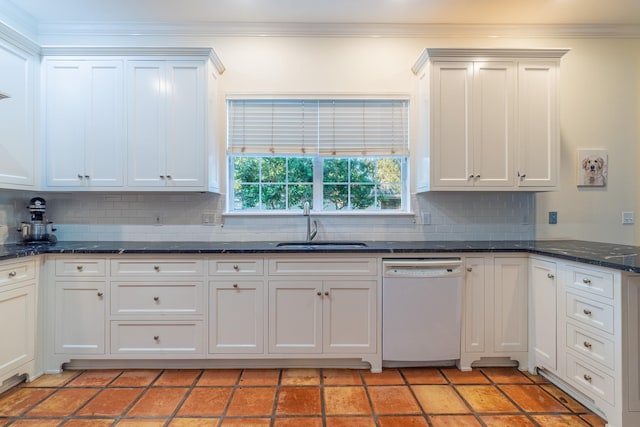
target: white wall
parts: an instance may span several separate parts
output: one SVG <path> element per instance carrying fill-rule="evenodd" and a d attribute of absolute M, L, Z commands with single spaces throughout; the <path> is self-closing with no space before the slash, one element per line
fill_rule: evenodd
<path fill-rule="evenodd" d="M 350 238 L 351 233 L 373 235 L 380 238 L 396 237 L 408 240 L 451 238 L 455 239 L 544 238 L 571 238 L 622 243 L 636 243 L 635 227 L 620 225 L 620 210 L 633 209 L 640 213 L 640 193 L 635 175 L 635 165 L 640 156 L 636 147 L 640 131 L 638 107 L 640 96 L 640 40 L 604 39 L 561 39 L 457 38 L 435 39 L 422 38 L 280 37 L 196 37 L 177 39 L 137 37 L 133 39 L 91 37 L 68 39 L 61 37 L 48 39 L 46 44 L 151 45 L 213 46 L 227 69 L 221 80 L 223 93 L 310 93 L 317 94 L 390 93 L 415 95 L 417 85 L 410 68 L 425 47 L 447 47 L 572 48 L 561 62 L 561 178 L 559 192 L 532 195 L 509 193 L 501 194 L 485 193 L 429 194 L 417 196 L 413 204 L 418 214 L 415 218 L 323 218 L 325 236 Z M 61 230 L 66 236 L 87 238 L 97 235 L 123 238 L 161 234 L 147 231 L 148 218 L 157 205 L 167 206 L 164 228 L 189 226 L 191 231 L 172 229 L 167 234 L 202 236 L 203 240 L 227 239 L 250 240 L 253 235 L 259 237 L 299 235 L 298 224 L 287 219 L 251 218 L 225 219 L 225 227 L 217 231 L 202 231 L 196 224 L 202 210 L 222 213 L 220 199 L 214 195 L 182 202 L 181 208 L 194 211 L 179 214 L 173 210 L 171 195 L 145 195 L 135 202 L 116 194 L 98 195 L 75 194 L 43 196 L 55 206 L 52 219 L 62 224 Z M 609 185 L 603 189 L 577 189 L 575 183 L 575 152 L 577 148 L 606 148 L 609 152 Z M 116 214 L 99 217 L 101 223 L 88 224 L 87 219 L 73 218 L 71 207 L 110 201 L 109 197 L 121 197 L 122 207 Z M 442 223 L 425 226 L 420 224 L 421 212 L 429 212 Z M 546 224 L 548 210 L 558 211 L 560 224 L 553 226 Z M 417 117 L 412 117 L 412 132 L 415 136 Z"/>

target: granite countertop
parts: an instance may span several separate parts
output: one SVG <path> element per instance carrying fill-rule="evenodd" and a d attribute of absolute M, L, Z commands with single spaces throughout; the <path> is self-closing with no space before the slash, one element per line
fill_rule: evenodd
<path fill-rule="evenodd" d="M 542 255 L 637 273 L 640 273 L 640 247 L 633 246 L 574 240 L 541 240 L 539 241 L 440 241 L 386 242 L 382 241 L 366 242 L 366 247 L 359 248 L 327 246 L 310 248 L 303 244 L 299 247 L 287 248 L 278 247 L 276 242 L 131 242 L 123 241 L 99 242 L 81 241 L 59 242 L 52 244 L 9 244 L 0 246 L 0 260 L 45 254 L 202 254 L 319 253 L 408 254 L 460 252 L 520 252 Z"/>

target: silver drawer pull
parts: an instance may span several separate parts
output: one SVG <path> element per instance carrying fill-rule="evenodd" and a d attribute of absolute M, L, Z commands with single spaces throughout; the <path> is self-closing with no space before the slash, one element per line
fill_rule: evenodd
<path fill-rule="evenodd" d="M 548 278 L 553 279 L 554 279 L 555 276 L 553 275 L 555 274 L 549 273 L 547 275 Z"/>
<path fill-rule="evenodd" d="M 105 295 L 104 294 L 103 292 L 97 292 L 97 296 L 101 298 Z"/>
<path fill-rule="evenodd" d="M 591 283 L 592 283 L 590 279 L 584 278 L 583 281 L 584 284 L 591 285 Z"/>
<path fill-rule="evenodd" d="M 160 266 L 158 265 L 156 265 L 153 267 L 156 272 L 159 272 L 160 270 Z"/>
<path fill-rule="evenodd" d="M 586 374 L 583 375 L 584 380 L 590 383 L 592 381 L 592 377 Z"/>
<path fill-rule="evenodd" d="M 8 273 L 8 277 L 11 278 L 12 278 L 16 277 L 17 273 L 18 272 L 12 271 Z"/>
<path fill-rule="evenodd" d="M 583 309 L 583 311 L 584 315 L 589 316 L 593 315 L 592 314 L 592 311 L 587 309 Z"/>
<path fill-rule="evenodd" d="M 233 284 L 233 288 L 237 288 L 236 289 L 238 288 L 238 284 L 236 283 L 237 284 Z"/>
<path fill-rule="evenodd" d="M 159 341 L 159 337 L 160 336 L 156 335 L 153 337 L 154 341 Z"/>
<path fill-rule="evenodd" d="M 83 271 L 83 267 L 82 265 L 78 265 L 76 268 L 78 272 L 82 272 Z"/>
<path fill-rule="evenodd" d="M 234 271 L 239 272 L 240 270 L 240 269 L 238 265 L 234 265 L 233 267 Z"/>
<path fill-rule="evenodd" d="M 318 296 L 321 296 L 322 294 L 319 290 L 317 293 Z"/>
<path fill-rule="evenodd" d="M 158 303 L 159 302 L 159 298 L 158 296 L 154 296 L 153 298 L 154 302 Z"/>
<path fill-rule="evenodd" d="M 584 347 L 590 350 L 592 348 L 592 344 L 587 341 L 584 341 L 583 343 Z"/>

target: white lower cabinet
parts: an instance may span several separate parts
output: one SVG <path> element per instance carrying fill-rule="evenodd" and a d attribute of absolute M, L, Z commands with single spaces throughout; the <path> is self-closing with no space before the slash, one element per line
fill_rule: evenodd
<path fill-rule="evenodd" d="M 542 366 L 551 371 L 557 371 L 557 266 L 555 262 L 546 259 L 530 258 L 529 294 L 529 307 L 530 311 L 529 330 L 530 365 Z"/>
<path fill-rule="evenodd" d="M 0 384 L 15 375 L 27 374 L 30 378 L 35 375 L 36 319 L 36 264 L 34 260 L 25 262 L 14 262 L 0 263 L 0 322 L 3 326 L 0 330 Z"/>
<path fill-rule="evenodd" d="M 500 256 L 486 255 L 465 257 L 466 273 L 463 296 L 463 325 L 461 358 L 459 364 L 460 369 L 470 370 L 472 362 L 483 363 L 483 359 L 496 358 L 510 358 L 518 361 L 521 369 L 527 368 L 528 334 L 527 306 L 528 302 L 527 289 L 528 280 L 527 276 L 528 258 L 524 256 Z"/>
<path fill-rule="evenodd" d="M 105 354 L 105 321 L 107 311 L 105 305 L 105 281 L 55 281 L 54 318 L 54 353 L 59 354 Z"/>
<path fill-rule="evenodd" d="M 344 353 L 348 354 L 376 352 L 376 282 L 372 280 L 365 281 L 355 280 L 327 280 L 323 281 L 293 280 L 284 280 L 269 282 L 269 353 Z"/>
<path fill-rule="evenodd" d="M 48 278 L 53 284 L 53 290 L 48 290 L 45 314 L 45 371 L 55 372 L 66 362 L 94 359 L 96 364 L 111 360 L 182 359 L 211 364 L 214 360 L 257 359 L 360 359 L 371 364 L 372 371 L 380 371 L 382 360 L 378 342 L 381 333 L 378 264 L 377 258 L 277 257 L 267 258 L 237 255 L 204 257 L 150 256 L 75 257 L 51 254 L 47 259 Z M 306 279 L 313 274 L 318 280 Z"/>
<path fill-rule="evenodd" d="M 265 306 L 264 295 L 264 280 L 222 280 L 209 281 L 209 353 L 239 353 L 260 354 L 264 352 Z"/>

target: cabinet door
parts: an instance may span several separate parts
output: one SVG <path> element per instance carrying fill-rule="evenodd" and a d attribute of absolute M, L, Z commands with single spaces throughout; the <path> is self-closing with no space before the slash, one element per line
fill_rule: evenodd
<path fill-rule="evenodd" d="M 269 281 L 269 353 L 320 353 L 322 349 L 322 295 L 323 287 L 321 281 L 315 281 L 301 278 L 300 280 L 276 281 Z"/>
<path fill-rule="evenodd" d="M 640 358 L 637 357 L 640 352 L 640 276 L 630 276 L 627 280 L 626 298 L 624 298 L 623 306 L 626 313 L 626 318 L 623 318 L 623 323 L 627 323 L 627 335 L 622 337 L 623 342 L 627 340 L 627 350 L 623 355 L 623 370 L 627 373 L 628 389 L 622 392 L 629 394 L 629 410 L 634 411 L 640 411 Z"/>
<path fill-rule="evenodd" d="M 463 347 L 466 352 L 475 353 L 481 353 L 485 352 L 485 346 L 487 339 L 487 314 L 488 312 L 487 303 L 494 304 L 489 297 L 490 293 L 490 289 L 486 289 L 491 282 L 491 277 L 486 277 L 490 272 L 485 257 L 469 257 L 465 259 L 466 269 L 466 275 L 464 291 L 464 321 L 463 336 L 464 338 Z"/>
<path fill-rule="evenodd" d="M 207 94 L 204 70 L 204 63 L 200 61 L 167 62 L 166 75 L 167 117 L 165 122 L 167 127 L 166 154 L 166 184 L 172 186 L 201 187 L 205 185 L 206 148 L 205 141 L 205 98 Z"/>
<path fill-rule="evenodd" d="M 90 94 L 88 98 L 86 127 L 85 134 L 86 141 L 84 169 L 85 179 L 85 184 L 100 187 L 121 187 L 124 183 L 124 170 L 123 166 L 125 133 L 124 132 L 124 120 L 125 108 L 124 104 L 123 69 L 121 61 L 95 61 L 87 64 L 87 70 Z"/>
<path fill-rule="evenodd" d="M 519 131 L 518 138 L 519 160 L 518 165 L 519 185 L 523 187 L 551 187 L 557 185 L 557 180 L 559 133 L 557 119 L 557 62 L 534 62 L 532 63 L 520 63 L 518 73 L 518 127 Z"/>
<path fill-rule="evenodd" d="M 46 150 L 46 182 L 48 186 L 80 187 L 84 184 L 85 170 L 84 164 L 85 156 L 85 128 L 84 124 L 87 119 L 87 110 L 89 93 L 88 80 L 85 71 L 85 63 L 81 61 L 47 61 L 46 70 L 45 93 L 45 123 L 44 127 Z"/>
<path fill-rule="evenodd" d="M 36 100 L 35 93 L 35 71 L 37 63 L 35 57 L 0 40 L 0 68 L 2 72 L 0 82 L 0 92 L 7 92 L 11 97 L 0 101 L 0 129 L 2 129 L 2 155 L 0 155 L 0 184 L 6 184 L 8 188 L 22 188 L 34 186 L 35 181 L 36 141 L 34 121 Z"/>
<path fill-rule="evenodd" d="M 494 351 L 499 352 L 520 351 L 525 352 L 528 348 L 527 339 L 528 335 L 527 282 L 528 260 L 524 258 L 504 258 L 496 257 L 494 263 Z"/>
<path fill-rule="evenodd" d="M 323 345 L 325 353 L 335 353 L 376 352 L 376 281 L 370 280 L 357 281 L 353 280 L 329 280 L 324 282 L 323 293 Z"/>
<path fill-rule="evenodd" d="M 55 354 L 105 354 L 105 303 L 104 299 L 105 282 L 55 282 L 55 321 L 54 328 Z"/>
<path fill-rule="evenodd" d="M 532 259 L 530 266 L 530 304 L 531 314 L 530 319 L 532 323 L 530 329 L 532 333 L 530 340 L 530 345 L 537 366 L 542 366 L 553 371 L 557 370 L 557 294 L 556 263 L 536 259 Z"/>
<path fill-rule="evenodd" d="M 432 154 L 431 161 L 433 172 L 433 186 L 440 187 L 452 186 L 461 187 L 471 187 L 474 183 L 474 172 L 473 168 L 474 148 L 471 141 L 472 121 L 472 105 L 473 62 L 437 62 L 432 65 L 431 101 L 432 123 L 431 133 L 432 137 Z"/>
<path fill-rule="evenodd" d="M 0 322 L 3 326 L 0 330 L 0 373 L 0 381 L 4 378 L 5 374 L 10 374 L 13 370 L 34 359 L 35 351 L 35 321 L 36 317 L 35 292 L 34 284 L 0 293 Z"/>
<path fill-rule="evenodd" d="M 209 295 L 209 353 L 264 353 L 264 328 L 265 324 L 264 309 L 265 305 L 264 296 L 264 283 L 260 281 L 216 281 L 210 282 Z"/>
<path fill-rule="evenodd" d="M 476 62 L 474 66 L 473 91 L 473 168 L 475 186 L 492 187 L 513 186 L 515 181 L 513 172 L 515 119 L 515 65 L 510 62 Z"/>
<path fill-rule="evenodd" d="M 165 93 L 166 89 L 165 72 L 165 65 L 163 61 L 129 61 L 127 73 L 128 108 L 128 186 L 157 187 L 164 187 L 166 179 L 166 116 Z"/>

